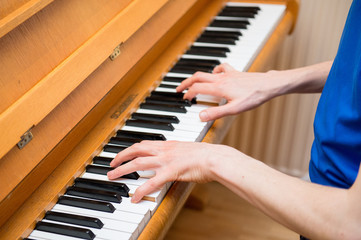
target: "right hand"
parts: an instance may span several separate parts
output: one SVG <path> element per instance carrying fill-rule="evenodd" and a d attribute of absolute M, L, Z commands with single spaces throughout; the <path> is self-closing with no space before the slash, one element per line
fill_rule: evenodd
<path fill-rule="evenodd" d="M 281 76 L 285 76 L 282 72 L 272 71 L 264 73 L 255 73 L 241 72 L 237 71 L 228 64 L 222 64 L 214 68 L 212 75 L 211 73 L 197 72 L 191 77 L 183 81 L 177 88 L 178 93 L 188 88 L 187 92 L 183 97 L 187 99 L 192 99 L 198 94 L 204 94 L 216 96 L 224 98 L 227 100 L 227 104 L 220 106 L 214 107 L 204 110 L 199 114 L 202 121 L 214 120 L 224 116 L 237 114 L 241 112 L 249 110 L 258 106 L 270 99 L 278 95 L 278 83 Z"/>

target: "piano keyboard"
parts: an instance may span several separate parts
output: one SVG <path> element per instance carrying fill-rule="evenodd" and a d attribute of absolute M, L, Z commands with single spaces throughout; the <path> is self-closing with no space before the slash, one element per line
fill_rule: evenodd
<path fill-rule="evenodd" d="M 110 169 L 109 164 L 116 154 L 132 144 L 145 140 L 170 140 L 189 141 L 193 142 L 202 140 L 212 123 L 204 123 L 199 120 L 199 112 L 207 108 L 212 104 L 220 103 L 220 99 L 209 96 L 200 95 L 191 101 L 183 100 L 183 93 L 176 93 L 175 89 L 181 81 L 190 76 L 197 71 L 211 72 L 216 65 L 227 62 L 240 71 L 246 71 L 283 15 L 285 9 L 285 5 L 278 5 L 235 3 L 228 3 L 204 30 L 193 44 L 165 76 L 159 86 L 145 100 L 121 129 L 110 140 L 104 147 L 102 152 L 93 159 L 93 163 L 87 166 L 85 172 L 69 187 L 64 195 L 59 198 L 57 203 L 36 226 L 27 239 L 49 240 L 54 239 L 136 239 L 142 231 L 164 197 L 171 184 L 167 184 L 159 191 L 148 195 L 138 204 L 131 203 L 129 198 L 137 188 L 155 174 L 151 171 L 138 171 L 113 181 L 109 181 L 106 174 Z"/>

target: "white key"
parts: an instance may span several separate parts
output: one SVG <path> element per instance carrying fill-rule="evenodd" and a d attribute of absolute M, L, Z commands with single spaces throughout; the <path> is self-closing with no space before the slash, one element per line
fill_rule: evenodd
<path fill-rule="evenodd" d="M 46 232 L 37 230 L 34 230 L 29 236 L 29 238 L 41 239 L 48 240 L 55 240 L 53 239 L 60 240 L 79 240 L 79 238 L 71 237 L 63 235 Z M 101 240 L 101 238 L 95 238 L 95 240 Z"/>
<path fill-rule="evenodd" d="M 127 212 L 115 211 L 112 213 L 105 212 L 93 210 L 77 207 L 69 206 L 60 204 L 56 204 L 53 208 L 54 210 L 59 211 L 65 211 L 80 215 L 96 217 L 100 218 L 104 218 L 127 222 L 132 223 L 134 223 L 140 226 L 141 228 L 144 227 L 143 215 L 132 213 Z"/>
<path fill-rule="evenodd" d="M 61 224 L 61 225 L 77 227 L 81 228 L 85 228 L 91 230 L 97 238 L 105 239 L 110 240 L 127 240 L 132 238 L 132 234 L 108 229 L 103 229 L 105 228 L 99 229 L 93 228 L 85 226 L 81 226 L 73 224 L 59 222 L 51 220 L 44 219 L 41 221 L 45 222 L 57 224 Z"/>
<path fill-rule="evenodd" d="M 138 228 L 138 224 L 126 222 L 125 221 L 117 220 L 101 217 L 95 215 L 87 214 L 77 214 L 78 215 L 84 216 L 97 218 L 104 224 L 103 228 L 132 234 L 135 233 L 137 234 Z M 71 214 L 76 214 L 72 211 L 70 211 L 74 209 L 73 208 L 69 211 L 70 210 L 64 207 L 63 206 L 65 205 L 55 205 L 52 211 L 57 212 L 61 212 Z"/>
<path fill-rule="evenodd" d="M 163 134 L 166 138 L 168 140 L 190 141 L 195 141 L 198 137 L 199 136 L 197 133 L 191 132 L 182 131 L 182 130 L 167 131 L 155 129 L 145 128 L 129 126 L 123 126 L 122 130 L 127 130 L 132 131 L 143 132 L 152 133 Z"/>

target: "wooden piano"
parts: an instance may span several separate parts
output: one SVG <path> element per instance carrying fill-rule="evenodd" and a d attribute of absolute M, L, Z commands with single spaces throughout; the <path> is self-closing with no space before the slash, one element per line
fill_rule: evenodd
<path fill-rule="evenodd" d="M 36 225 L 54 205 L 65 191 L 101 151 L 105 143 L 109 140 L 161 81 L 163 76 L 174 66 L 182 54 L 186 51 L 224 6 L 225 1 L 187 0 L 125 0 L 121 1 L 81 0 L 22 0 L 10 1 L 2 0 L 0 6 L 0 147 L 0 239 L 20 239 L 28 237 Z M 291 0 L 272 0 L 268 1 L 247 1 L 253 4 L 263 3 L 285 5 L 286 9 L 272 31 L 264 41 L 261 48 L 247 66 L 247 71 L 261 71 L 271 61 L 282 41 L 293 30 L 298 10 L 298 2 Z M 155 239 L 163 237 L 194 187 L 192 183 L 175 182 L 172 186 L 140 235 L 138 239 Z M 229 128 L 232 116 L 214 122 L 203 140 L 207 142 L 219 143 Z"/>

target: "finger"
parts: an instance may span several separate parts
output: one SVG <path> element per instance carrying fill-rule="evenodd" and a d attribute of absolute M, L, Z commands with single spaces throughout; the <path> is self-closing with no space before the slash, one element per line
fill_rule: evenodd
<path fill-rule="evenodd" d="M 137 203 L 138 202 L 145 196 L 156 191 L 160 190 L 167 182 L 172 181 L 169 177 L 168 174 L 159 174 L 161 175 L 156 175 L 156 176 L 150 179 L 145 183 L 136 189 L 136 190 L 133 195 L 131 200 L 133 203 Z"/>
<path fill-rule="evenodd" d="M 139 157 L 127 163 L 120 166 L 119 166 L 113 170 L 108 172 L 107 175 L 109 179 L 115 179 L 127 174 L 137 171 L 141 171 L 146 170 L 153 169 L 159 166 L 159 164 L 153 160 L 154 157 Z"/>
<path fill-rule="evenodd" d="M 214 76 L 212 74 L 203 72 L 197 72 L 185 80 L 176 88 L 177 92 L 181 92 L 193 85 L 194 83 L 199 82 L 211 82 L 215 80 Z"/>
<path fill-rule="evenodd" d="M 219 65 L 218 65 L 213 69 L 213 73 L 217 74 L 218 73 L 222 73 L 235 70 L 232 66 L 227 63 L 223 63 Z"/>
<path fill-rule="evenodd" d="M 215 96 L 222 96 L 222 94 L 218 89 L 214 83 L 196 83 L 192 85 L 184 95 L 184 99 L 188 99 L 190 100 L 194 98 L 197 94 L 205 94 Z"/>
<path fill-rule="evenodd" d="M 152 141 L 142 141 L 141 143 L 137 143 L 133 145 L 118 153 L 115 158 L 111 161 L 110 166 L 113 167 L 119 166 L 122 163 L 126 161 L 131 160 L 137 157 L 147 156 L 152 155 L 154 155 L 154 148 L 150 147 L 152 146 Z"/>
<path fill-rule="evenodd" d="M 237 113 L 238 113 L 238 107 L 236 104 L 232 103 L 228 103 L 226 104 L 221 106 L 213 107 L 207 109 L 200 112 L 199 116 L 200 116 L 201 121 L 208 121 L 215 120 L 228 115 L 233 115 Z"/>

